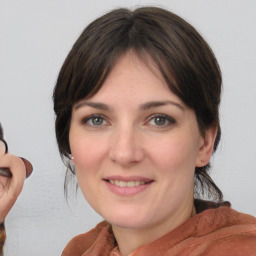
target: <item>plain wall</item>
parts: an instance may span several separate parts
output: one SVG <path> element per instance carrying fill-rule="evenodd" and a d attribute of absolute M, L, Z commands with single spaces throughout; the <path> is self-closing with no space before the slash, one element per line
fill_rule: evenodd
<path fill-rule="evenodd" d="M 234 209 L 256 215 L 256 188 L 255 184 L 256 176 L 256 71 L 256 14 L 256 0 L 182 0 L 150 1 L 106 0 L 102 1 L 70 0 L 47 0 L 41 1 L 29 0 L 0 0 L 0 117 L 11 152 L 27 158 L 33 163 L 34 171 L 32 175 L 25 183 L 23 191 L 14 207 L 7 218 L 6 222 L 8 239 L 5 249 L 5 256 L 22 256 L 43 255 L 54 256 L 59 255 L 70 238 L 91 228 L 101 219 L 87 204 L 79 192 L 70 196 L 69 205 L 65 201 L 63 187 L 65 169 L 58 154 L 54 132 L 54 117 L 51 96 L 60 67 L 74 42 L 88 23 L 105 12 L 116 7 L 131 7 L 148 4 L 165 7 L 183 17 L 198 29 L 213 48 L 223 72 L 224 87 L 221 108 L 222 142 L 213 160 L 212 176 L 223 192 L 226 200 L 231 200 Z"/>

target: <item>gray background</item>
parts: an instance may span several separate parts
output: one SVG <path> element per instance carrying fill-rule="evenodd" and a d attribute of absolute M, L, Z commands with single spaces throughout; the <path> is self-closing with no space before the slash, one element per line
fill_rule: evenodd
<path fill-rule="evenodd" d="M 165 7 L 180 15 L 195 26 L 207 40 L 216 54 L 223 72 L 224 86 L 221 109 L 222 141 L 218 151 L 213 158 L 214 167 L 212 171 L 212 176 L 223 191 L 226 199 L 231 201 L 234 209 L 256 215 L 256 206 L 255 202 L 256 190 L 255 182 L 256 178 L 256 85 L 256 30 L 256 0 L 188 0 L 150 1 L 106 0 L 102 1 L 60 0 L 31 1 L 25 0 L 0 0 L 0 118 L 12 153 L 29 158 L 34 166 L 34 173 L 25 183 L 24 189 L 15 206 L 10 213 L 6 221 L 8 238 L 5 250 L 5 256 L 59 255 L 70 238 L 93 227 L 101 218 L 93 212 L 82 197 L 81 193 L 70 195 L 69 205 L 66 204 L 63 191 L 64 168 L 57 151 L 54 133 L 54 119 L 51 96 L 58 72 L 69 50 L 85 26 L 98 16 L 115 7 L 133 7 L 138 5 L 151 4 Z"/>

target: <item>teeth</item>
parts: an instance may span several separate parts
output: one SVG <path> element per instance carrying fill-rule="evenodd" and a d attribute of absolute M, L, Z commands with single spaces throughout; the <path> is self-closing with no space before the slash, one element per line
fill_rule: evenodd
<path fill-rule="evenodd" d="M 126 185 L 128 187 L 132 187 L 136 186 L 137 182 L 136 180 L 136 182 L 132 181 L 128 181 Z M 137 184 L 137 186 L 138 186 L 138 185 Z"/>
<path fill-rule="evenodd" d="M 140 185 L 144 185 L 146 183 L 143 181 L 130 181 L 126 182 L 126 181 L 113 180 L 109 180 L 110 183 L 117 186 L 122 187 L 135 187 Z"/>
<path fill-rule="evenodd" d="M 127 183 L 123 181 L 119 181 L 119 186 L 122 187 L 126 187 L 126 185 Z M 118 185 L 117 183 L 116 185 Z"/>

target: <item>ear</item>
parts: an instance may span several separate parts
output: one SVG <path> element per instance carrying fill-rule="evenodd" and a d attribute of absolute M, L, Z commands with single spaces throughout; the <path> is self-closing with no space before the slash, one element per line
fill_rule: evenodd
<path fill-rule="evenodd" d="M 69 154 L 70 163 L 74 165 L 74 156 L 71 154 Z"/>
<path fill-rule="evenodd" d="M 199 149 L 196 161 L 196 167 L 202 167 L 208 164 L 210 160 L 212 153 L 216 136 L 217 134 L 217 129 L 219 129 L 215 126 L 213 126 L 211 127 L 205 131 L 205 133 L 203 137 L 201 137 L 200 146 L 199 144 Z"/>

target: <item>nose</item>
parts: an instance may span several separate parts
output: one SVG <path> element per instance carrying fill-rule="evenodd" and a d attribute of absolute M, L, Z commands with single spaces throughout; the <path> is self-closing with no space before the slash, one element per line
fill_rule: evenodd
<path fill-rule="evenodd" d="M 142 161 L 144 157 L 144 152 L 138 132 L 134 127 L 125 125 L 122 127 L 117 127 L 113 133 L 111 137 L 111 146 L 109 154 L 112 161 L 117 163 L 123 166 L 129 166 L 133 165 Z"/>

